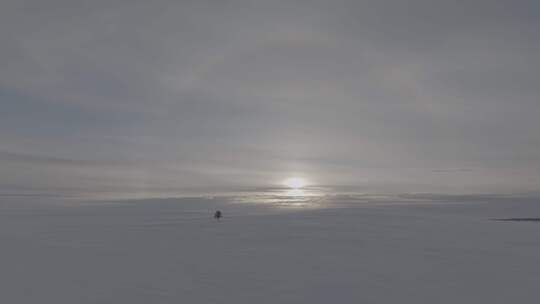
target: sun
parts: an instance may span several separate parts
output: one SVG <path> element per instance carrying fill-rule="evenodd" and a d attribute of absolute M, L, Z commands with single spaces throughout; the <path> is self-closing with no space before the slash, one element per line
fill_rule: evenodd
<path fill-rule="evenodd" d="M 302 178 L 298 177 L 290 177 L 283 181 L 283 185 L 284 185 L 292 189 L 300 189 L 306 186 L 307 184 L 306 180 Z"/>

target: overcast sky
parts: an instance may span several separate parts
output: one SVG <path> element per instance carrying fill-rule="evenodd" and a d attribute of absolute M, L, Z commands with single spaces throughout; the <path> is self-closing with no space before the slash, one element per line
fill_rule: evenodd
<path fill-rule="evenodd" d="M 303 176 L 313 184 L 355 188 L 361 191 L 446 192 L 522 192 L 540 189 L 540 1 L 493 0 L 443 1 L 431 0 L 233 1 L 129 0 L 1 0 L 0 5 L 0 193 L 155 193 L 194 190 L 239 189 L 274 186 L 288 176 Z"/>

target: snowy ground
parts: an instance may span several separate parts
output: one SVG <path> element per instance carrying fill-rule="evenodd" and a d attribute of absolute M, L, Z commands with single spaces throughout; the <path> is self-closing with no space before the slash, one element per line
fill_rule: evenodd
<path fill-rule="evenodd" d="M 326 203 L 326 208 L 267 208 L 260 204 L 232 204 L 225 199 L 177 199 L 117 202 L 65 203 L 48 202 L 38 199 L 0 199 L 0 303 L 49 303 L 54 304 L 91 303 L 140 304 L 159 303 L 477 303 L 535 303 L 540 297 L 540 223 L 493 221 L 493 218 L 540 217 L 540 201 L 531 199 L 413 198 L 402 201 L 369 200 L 335 199 L 339 204 Z M 218 223 L 210 217 L 217 207 L 225 212 L 225 219 Z"/>

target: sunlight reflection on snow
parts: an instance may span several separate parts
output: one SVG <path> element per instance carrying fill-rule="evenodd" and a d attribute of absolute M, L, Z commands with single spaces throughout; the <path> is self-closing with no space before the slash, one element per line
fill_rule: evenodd
<path fill-rule="evenodd" d="M 278 189 L 270 191 L 256 193 L 248 195 L 238 196 L 235 200 L 240 203 L 258 204 L 276 208 L 300 208 L 305 209 L 320 208 L 324 208 L 325 203 L 325 193 L 317 189 L 311 189 L 304 188 L 300 189 Z"/>

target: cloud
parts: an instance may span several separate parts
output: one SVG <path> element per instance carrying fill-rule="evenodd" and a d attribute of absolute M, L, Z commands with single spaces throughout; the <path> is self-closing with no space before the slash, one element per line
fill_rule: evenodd
<path fill-rule="evenodd" d="M 432 172 L 441 173 L 446 173 L 463 172 L 470 172 L 475 171 L 472 169 L 462 168 L 460 169 L 433 169 Z"/>
<path fill-rule="evenodd" d="M 33 177 L 0 173 L 4 187 L 43 185 L 40 177 L 60 188 L 84 188 L 91 193 L 103 187 L 102 183 L 71 182 L 82 177 L 99 180 L 101 175 L 108 175 L 110 187 L 177 187 L 261 187 L 292 172 L 304 172 L 320 183 L 342 185 L 395 184 L 414 189 L 498 189 L 520 191 L 533 188 L 538 179 L 540 152 L 538 85 L 540 66 L 538 32 L 540 26 L 537 1 L 497 1 L 477 0 L 458 3 L 447 1 L 202 1 L 18 1 L 10 0 L 0 3 L 0 35 L 2 39 L 0 81 L 0 141 L 3 161 L 13 166 L 32 163 L 47 168 L 45 176 Z M 13 159 L 13 155 L 29 154 L 49 159 Z M 474 168 L 474 172 L 446 168 Z"/>

